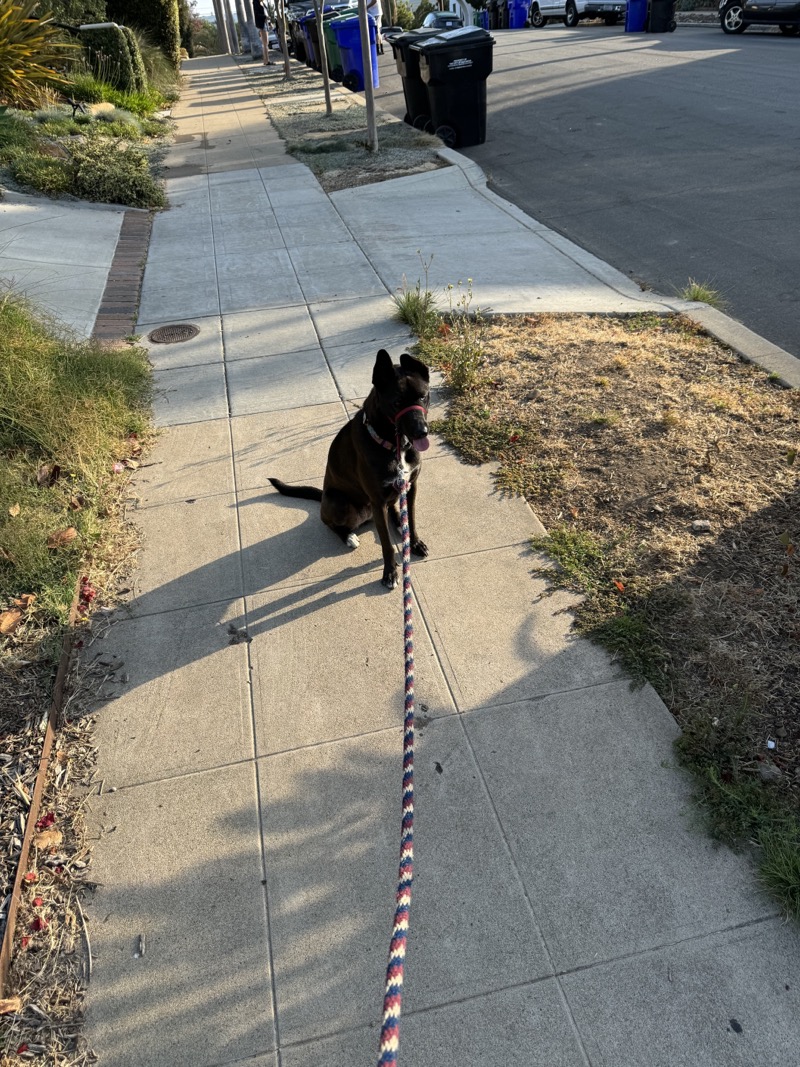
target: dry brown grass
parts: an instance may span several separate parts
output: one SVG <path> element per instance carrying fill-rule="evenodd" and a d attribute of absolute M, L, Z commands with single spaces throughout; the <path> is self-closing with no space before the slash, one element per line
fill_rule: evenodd
<path fill-rule="evenodd" d="M 783 388 L 681 317 L 534 316 L 492 318 L 483 338 L 484 359 L 476 386 L 455 396 L 442 432 L 471 461 L 499 459 L 498 483 L 507 490 L 524 494 L 553 535 L 550 545 L 563 566 L 562 579 L 587 594 L 578 616 L 578 627 L 604 641 L 638 677 L 651 680 L 683 726 L 686 761 L 722 786 L 759 781 L 773 799 L 800 812 L 800 580 L 796 547 L 800 542 L 800 459 L 800 394 Z M 728 841 L 754 832 L 739 810 L 731 824 L 716 827 Z M 430 359 L 448 366 L 447 341 L 440 338 L 422 344 Z"/>

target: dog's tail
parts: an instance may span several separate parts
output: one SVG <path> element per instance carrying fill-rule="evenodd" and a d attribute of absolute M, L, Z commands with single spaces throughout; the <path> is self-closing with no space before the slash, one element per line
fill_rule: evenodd
<path fill-rule="evenodd" d="M 289 485 L 276 478 L 268 478 L 268 481 L 282 494 L 288 496 L 320 501 L 322 500 L 322 490 L 309 486 L 295 486 Z"/>

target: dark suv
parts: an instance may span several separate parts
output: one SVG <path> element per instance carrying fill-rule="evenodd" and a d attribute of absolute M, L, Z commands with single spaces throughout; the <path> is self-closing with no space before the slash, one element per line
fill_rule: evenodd
<path fill-rule="evenodd" d="M 748 26 L 765 25 L 778 25 L 781 32 L 792 37 L 800 32 L 800 0 L 744 0 L 720 0 L 719 9 L 722 30 L 729 34 L 742 33 Z"/>

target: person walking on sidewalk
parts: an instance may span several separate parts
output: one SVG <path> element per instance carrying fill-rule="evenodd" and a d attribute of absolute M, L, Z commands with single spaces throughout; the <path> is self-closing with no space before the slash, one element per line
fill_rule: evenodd
<path fill-rule="evenodd" d="M 371 0 L 367 5 L 367 13 L 374 18 L 376 25 L 376 40 L 378 53 L 382 55 L 384 51 L 381 32 L 382 24 L 382 7 L 381 0 Z"/>
<path fill-rule="evenodd" d="M 269 37 L 266 10 L 265 9 L 262 0 L 252 0 L 255 25 L 258 30 L 261 39 L 263 50 L 263 61 L 264 65 L 270 65 L 271 61 L 269 57 Z"/>

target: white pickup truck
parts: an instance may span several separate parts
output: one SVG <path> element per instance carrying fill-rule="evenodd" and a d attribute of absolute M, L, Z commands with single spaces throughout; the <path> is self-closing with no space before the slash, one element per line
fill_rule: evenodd
<path fill-rule="evenodd" d="M 627 0 L 533 0 L 530 10 L 529 19 L 531 26 L 538 28 L 545 26 L 550 19 L 557 19 L 564 22 L 567 27 L 576 27 L 581 19 L 589 19 L 602 18 L 607 25 L 614 25 L 625 18 Z"/>

